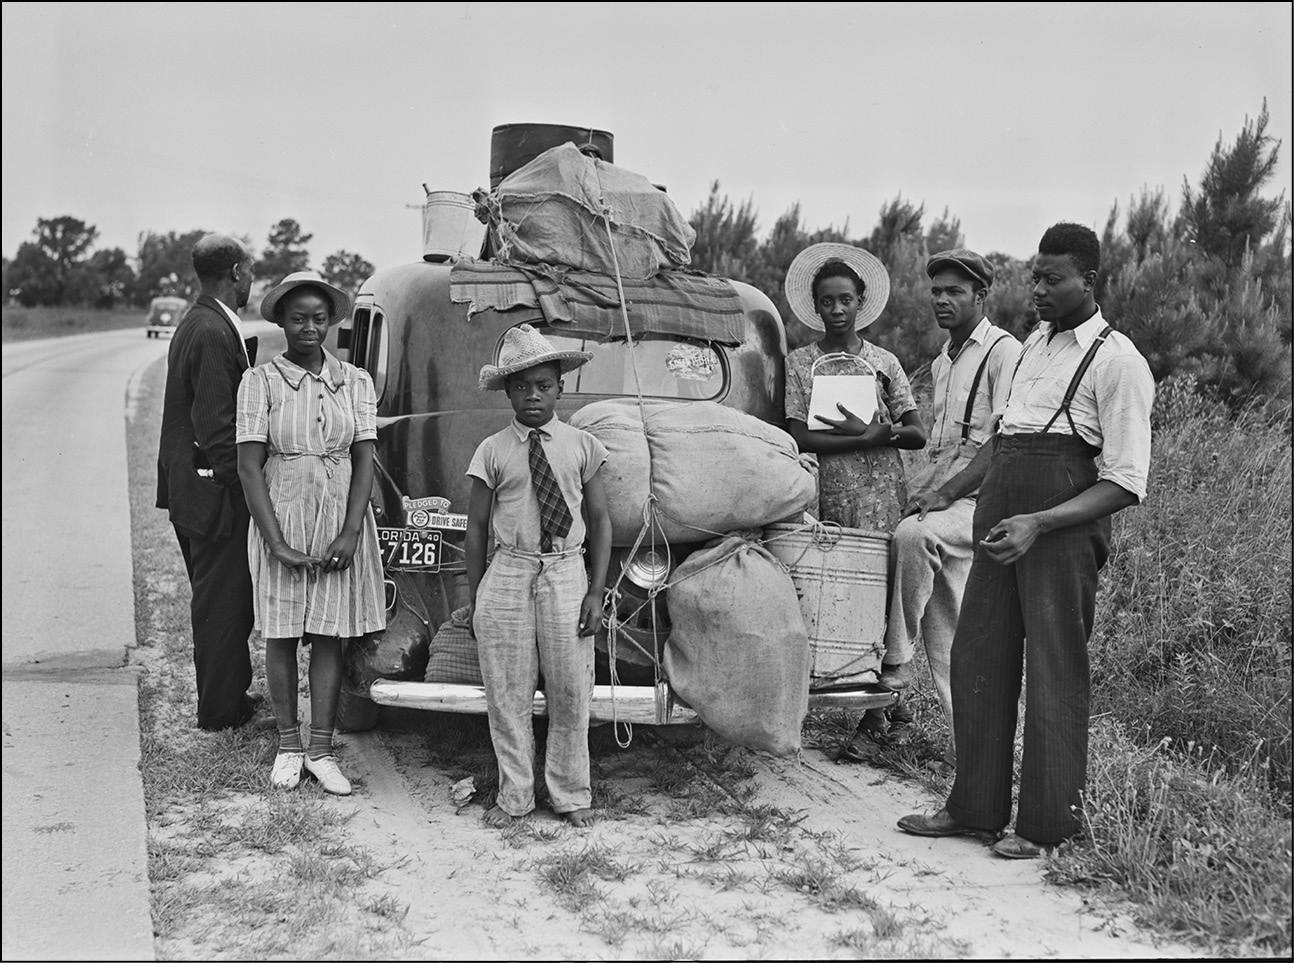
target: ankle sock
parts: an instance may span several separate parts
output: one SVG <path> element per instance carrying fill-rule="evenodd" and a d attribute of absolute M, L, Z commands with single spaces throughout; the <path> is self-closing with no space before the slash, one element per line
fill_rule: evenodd
<path fill-rule="evenodd" d="M 309 746 L 307 752 L 310 758 L 316 760 L 333 754 L 332 737 L 332 728 L 322 728 L 311 725 L 310 730 Z"/>
<path fill-rule="evenodd" d="M 304 748 L 301 741 L 299 725 L 291 727 L 278 729 L 278 753 L 295 752 L 303 752 Z"/>

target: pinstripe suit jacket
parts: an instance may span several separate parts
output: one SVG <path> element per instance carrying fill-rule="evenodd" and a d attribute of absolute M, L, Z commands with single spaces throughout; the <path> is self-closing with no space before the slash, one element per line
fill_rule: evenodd
<path fill-rule="evenodd" d="M 158 457 L 158 485 L 156 507 L 169 510 L 170 520 L 181 533 L 191 538 L 227 538 L 231 534 L 235 509 L 247 511 L 238 474 L 235 434 L 236 398 L 241 376 L 248 367 L 236 333 L 216 300 L 203 295 L 177 326 L 170 343 Z M 255 364 L 256 338 L 247 338 L 248 354 Z M 198 469 L 212 469 L 212 477 L 201 476 Z"/>

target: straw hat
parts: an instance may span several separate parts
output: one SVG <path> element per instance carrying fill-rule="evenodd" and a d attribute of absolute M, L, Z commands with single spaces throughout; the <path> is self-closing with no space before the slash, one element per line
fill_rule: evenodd
<path fill-rule="evenodd" d="M 289 274 L 263 297 L 260 306 L 261 316 L 272 323 L 276 320 L 274 314 L 278 302 L 296 288 L 306 285 L 315 286 L 327 296 L 331 305 L 329 324 L 335 324 L 350 314 L 352 304 L 350 296 L 340 288 L 326 281 L 314 271 L 300 271 Z"/>
<path fill-rule="evenodd" d="M 499 352 L 499 365 L 486 365 L 481 368 L 479 376 L 479 390 L 504 390 L 508 376 L 536 365 L 556 361 L 564 374 L 585 364 L 593 358 L 593 352 L 566 350 L 558 350 L 552 343 L 529 324 L 521 324 L 505 332 Z"/>
<path fill-rule="evenodd" d="M 846 244 L 824 242 L 812 245 L 799 253 L 788 268 L 784 288 L 791 310 L 804 325 L 816 331 L 824 331 L 825 327 L 815 308 L 812 287 L 814 277 L 823 266 L 834 261 L 841 261 L 854 271 L 865 284 L 864 297 L 856 318 L 855 329 L 860 330 L 872 324 L 885 308 L 890 292 L 890 280 L 886 268 L 875 256 L 861 248 Z"/>

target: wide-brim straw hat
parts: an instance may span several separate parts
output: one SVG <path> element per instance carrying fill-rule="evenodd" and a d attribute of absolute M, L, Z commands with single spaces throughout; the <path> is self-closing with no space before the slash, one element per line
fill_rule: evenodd
<path fill-rule="evenodd" d="M 833 261 L 842 261 L 856 273 L 865 285 L 864 297 L 855 322 L 855 330 L 866 328 L 878 318 L 887 304 L 890 292 L 890 279 L 886 268 L 874 255 L 859 247 L 841 243 L 824 242 L 812 245 L 799 253 L 788 268 L 784 288 L 791 310 L 804 325 L 816 331 L 825 331 L 825 325 L 815 309 L 813 293 L 813 279 L 823 266 Z"/>
<path fill-rule="evenodd" d="M 593 352 L 558 349 L 530 324 L 521 324 L 505 332 L 499 352 L 498 365 L 486 365 L 481 368 L 479 376 L 479 389 L 484 390 L 504 390 L 508 376 L 539 364 L 558 362 L 563 375 L 585 364 L 593 358 Z"/>
<path fill-rule="evenodd" d="M 289 274 L 263 297 L 260 306 L 260 311 L 263 318 L 271 322 L 275 321 L 275 309 L 280 300 L 298 287 L 309 285 L 319 288 L 328 298 L 331 306 L 329 321 L 330 327 L 349 315 L 352 305 L 351 297 L 340 288 L 326 281 L 314 271 L 301 271 Z"/>

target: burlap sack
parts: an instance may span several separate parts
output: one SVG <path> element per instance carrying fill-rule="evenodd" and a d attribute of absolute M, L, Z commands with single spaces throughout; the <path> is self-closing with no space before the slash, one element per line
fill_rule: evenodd
<path fill-rule="evenodd" d="M 808 702 L 810 658 L 808 637 L 791 577 L 777 560 L 761 546 L 737 535 L 716 541 L 689 556 L 674 572 L 666 597 L 673 626 L 663 658 L 667 676 L 675 695 L 691 707 L 711 730 L 736 744 L 778 755 L 793 755 L 801 746 L 800 733 Z"/>
<path fill-rule="evenodd" d="M 645 423 L 637 399 L 611 399 L 586 406 L 572 415 L 569 423 L 591 433 L 607 447 L 610 456 L 603 471 L 615 545 L 632 545 L 642 527 L 648 495 L 655 493 L 659 536 L 672 543 L 704 542 L 719 534 L 761 527 L 817 507 L 816 475 L 803 463 L 791 435 L 746 413 L 712 402 L 644 401 Z"/>

